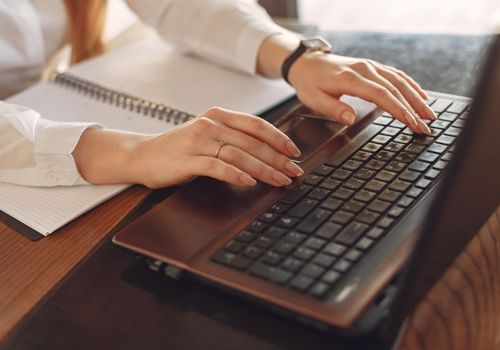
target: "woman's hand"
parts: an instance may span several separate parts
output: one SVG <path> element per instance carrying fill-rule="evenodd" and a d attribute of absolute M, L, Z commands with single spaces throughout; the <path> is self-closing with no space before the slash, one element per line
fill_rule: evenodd
<path fill-rule="evenodd" d="M 80 172 L 87 181 L 94 183 L 140 183 L 152 188 L 164 187 L 180 183 L 199 175 L 209 176 L 238 186 L 253 186 L 259 180 L 275 186 L 290 185 L 292 177 L 303 175 L 303 170 L 289 159 L 300 155 L 300 151 L 288 137 L 271 124 L 258 117 L 217 108 L 213 108 L 197 118 L 162 135 L 148 136 L 101 130 L 86 130 L 73 154 Z"/>
<path fill-rule="evenodd" d="M 339 98 L 344 94 L 358 97 L 376 104 L 417 133 L 430 133 L 429 127 L 420 119 L 436 119 L 435 115 L 423 100 L 427 98 L 425 93 L 417 83 L 403 72 L 394 68 L 386 66 L 371 60 L 346 57 L 318 52 L 311 52 L 304 54 L 295 61 L 290 68 L 288 77 L 290 82 L 296 90 L 298 98 L 307 106 L 324 117 L 348 125 L 352 124 L 355 119 L 354 111 L 351 106 L 341 102 Z M 293 52 L 299 43 L 299 38 L 291 34 L 279 34 L 267 38 L 261 45 L 258 56 L 257 71 L 262 75 L 270 77 L 279 77 L 281 73 L 281 66 L 285 58 Z"/>

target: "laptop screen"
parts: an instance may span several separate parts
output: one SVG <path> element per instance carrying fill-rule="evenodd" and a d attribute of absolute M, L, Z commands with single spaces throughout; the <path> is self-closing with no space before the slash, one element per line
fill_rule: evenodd
<path fill-rule="evenodd" d="M 500 203 L 500 34 L 494 39 L 484 65 L 482 75 L 477 85 L 472 106 L 464 126 L 463 132 L 457 143 L 455 153 L 447 169 L 437 196 L 430 210 L 425 224 L 409 263 L 402 276 L 400 288 L 392 306 L 386 331 L 393 336 L 407 316 L 425 296 L 430 289 L 440 278 L 448 267 L 463 250 Z"/>

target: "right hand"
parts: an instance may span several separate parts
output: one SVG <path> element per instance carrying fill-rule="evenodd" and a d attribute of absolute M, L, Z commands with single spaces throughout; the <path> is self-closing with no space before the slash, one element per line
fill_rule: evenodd
<path fill-rule="evenodd" d="M 238 186 L 254 186 L 258 180 L 274 186 L 283 186 L 291 183 L 291 177 L 300 176 L 304 171 L 289 159 L 301 153 L 291 139 L 268 122 L 258 117 L 219 108 L 212 108 L 197 118 L 161 135 L 150 137 L 138 143 L 134 150 L 131 165 L 135 177 L 134 182 L 141 183 L 151 188 L 160 188 L 180 183 L 199 175 L 212 177 Z M 217 157 L 215 156 L 221 140 L 225 142 Z"/>

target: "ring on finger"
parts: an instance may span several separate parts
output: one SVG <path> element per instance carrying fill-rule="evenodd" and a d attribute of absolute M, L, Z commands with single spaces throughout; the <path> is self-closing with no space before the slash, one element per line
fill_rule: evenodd
<path fill-rule="evenodd" d="M 215 153 L 214 157 L 217 158 L 218 158 L 220 152 L 222 148 L 226 145 L 228 144 L 223 140 L 219 140 L 218 145 L 218 147 Z"/>

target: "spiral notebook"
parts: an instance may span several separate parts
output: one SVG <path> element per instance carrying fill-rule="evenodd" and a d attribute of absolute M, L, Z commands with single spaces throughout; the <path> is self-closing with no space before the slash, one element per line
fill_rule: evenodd
<path fill-rule="evenodd" d="M 40 83 L 5 101 L 25 105 L 39 111 L 44 118 L 61 121 L 84 121 L 101 123 L 108 128 L 147 133 L 158 133 L 163 132 L 191 119 L 213 105 L 217 105 L 250 113 L 258 113 L 291 96 L 291 89 L 279 82 L 262 79 L 227 70 L 194 57 L 183 56 L 154 36 L 120 50 L 115 51 L 75 67 L 70 73 L 57 73 L 50 81 Z M 111 185 L 44 188 L 40 187 L 26 187 L 0 183 L 0 210 L 38 233 L 45 236 L 55 231 L 67 223 L 127 188 L 130 185 Z M 27 237 L 38 238 L 32 230 Z M 5 222 L 9 221 L 5 215 L 0 215 Z M 23 231 L 19 225 L 13 225 L 19 231 Z"/>

